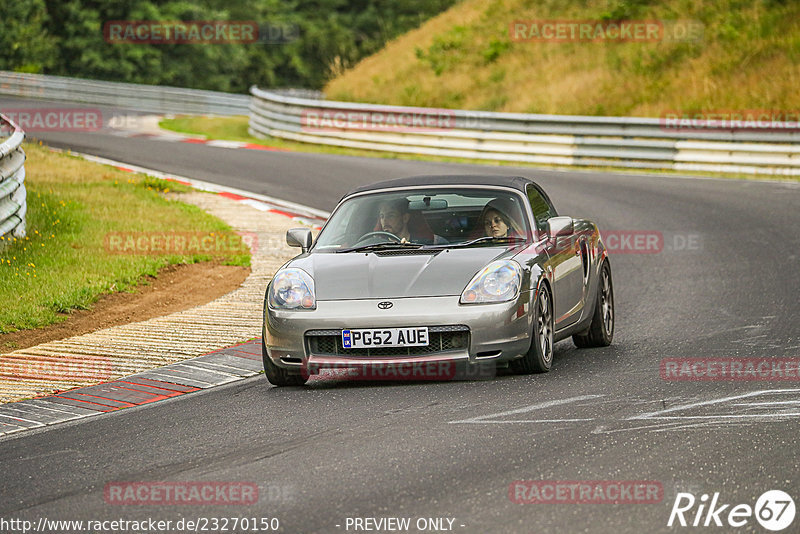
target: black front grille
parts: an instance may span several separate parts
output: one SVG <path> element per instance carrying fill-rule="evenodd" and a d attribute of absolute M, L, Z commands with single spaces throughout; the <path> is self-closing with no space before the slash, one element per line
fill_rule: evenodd
<path fill-rule="evenodd" d="M 305 337 L 307 353 L 311 355 L 336 356 L 422 356 L 444 352 L 459 350 L 467 351 L 469 344 L 469 327 L 461 325 L 439 326 L 429 327 L 429 342 L 428 346 L 402 347 L 384 347 L 349 349 L 345 349 L 342 344 L 341 330 L 320 330 L 307 332 Z"/>
<path fill-rule="evenodd" d="M 374 251 L 374 254 L 381 256 L 394 256 L 417 255 L 435 255 L 441 252 L 441 250 L 431 249 L 417 249 L 412 248 L 408 249 L 395 249 Z"/>

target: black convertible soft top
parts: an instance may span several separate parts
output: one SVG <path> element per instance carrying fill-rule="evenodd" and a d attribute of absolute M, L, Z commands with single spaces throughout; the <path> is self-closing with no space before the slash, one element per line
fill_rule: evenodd
<path fill-rule="evenodd" d="M 475 185 L 502 186 L 516 189 L 524 193 L 528 184 L 532 184 L 541 191 L 540 187 L 530 179 L 518 176 L 496 175 L 419 175 L 378 182 L 361 186 L 350 191 L 345 197 L 357 193 L 381 189 L 409 186 L 442 185 Z"/>

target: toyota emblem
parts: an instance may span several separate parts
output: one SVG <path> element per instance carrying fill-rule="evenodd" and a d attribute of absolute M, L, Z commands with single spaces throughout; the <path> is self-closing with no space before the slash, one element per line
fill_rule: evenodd
<path fill-rule="evenodd" d="M 390 309 L 393 305 L 393 303 L 389 301 L 384 301 L 377 304 L 378 308 L 382 310 Z"/>

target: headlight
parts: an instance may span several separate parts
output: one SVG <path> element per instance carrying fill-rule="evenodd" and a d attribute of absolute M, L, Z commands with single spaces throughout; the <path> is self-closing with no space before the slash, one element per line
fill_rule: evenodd
<path fill-rule="evenodd" d="M 491 263 L 475 275 L 463 292 L 460 299 L 460 304 L 495 303 L 508 301 L 516 298 L 519 293 L 522 278 L 521 269 L 518 263 L 512 260 L 499 260 Z"/>
<path fill-rule="evenodd" d="M 303 270 L 296 268 L 288 268 L 278 272 L 270 285 L 268 302 L 270 307 L 280 309 L 316 309 L 314 281 L 311 276 Z"/>

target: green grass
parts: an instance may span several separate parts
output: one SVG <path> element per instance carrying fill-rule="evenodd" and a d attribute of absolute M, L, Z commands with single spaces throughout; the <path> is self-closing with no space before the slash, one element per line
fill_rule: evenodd
<path fill-rule="evenodd" d="M 251 137 L 248 133 L 248 116 L 224 117 L 206 117 L 180 116 L 172 119 L 164 119 L 158 123 L 163 129 L 194 135 L 204 136 L 208 139 L 239 141 L 293 151 L 363 157 L 405 160 L 428 161 L 490 166 L 509 166 L 536 169 L 563 169 L 571 172 L 590 171 L 604 171 L 634 174 L 656 174 L 754 180 L 800 181 L 799 176 L 731 174 L 691 171 L 652 170 L 646 169 L 628 170 L 616 167 L 563 167 L 552 165 L 515 162 L 412 154 L 333 147 L 326 145 L 317 145 L 273 138 L 266 139 Z"/>
<path fill-rule="evenodd" d="M 263 140 L 255 140 L 248 133 L 248 116 L 218 117 L 190 116 L 180 115 L 173 118 L 162 119 L 158 124 L 163 128 L 181 133 L 204 136 L 209 139 L 219 139 L 252 142 L 259 141 L 264 144 Z"/>
<path fill-rule="evenodd" d="M 329 99 L 384 104 L 532 113 L 660 117 L 666 110 L 697 111 L 757 109 L 794 112 L 800 107 L 800 7 L 799 1 L 763 0 L 551 0 L 532 2 L 526 0 L 465 0 L 395 40 L 328 83 L 324 90 Z M 574 21 L 663 20 L 667 29 L 680 20 L 680 28 L 703 28 L 694 39 L 620 42 L 555 42 L 512 39 L 511 27 L 516 21 Z"/>
<path fill-rule="evenodd" d="M 245 142 L 285 150 L 328 153 L 337 154 L 366 156 L 370 155 L 375 157 L 375 153 L 370 151 L 343 149 L 332 147 L 326 147 L 275 138 L 263 139 L 250 136 L 248 132 L 249 117 L 245 116 L 219 117 L 191 116 L 176 116 L 178 117 L 162 119 L 158 125 L 165 129 L 185 134 L 202 136 L 210 140 L 224 140 Z"/>
<path fill-rule="evenodd" d="M 193 206 L 167 197 L 164 193 L 189 190 L 179 184 L 117 170 L 26 143 L 27 237 L 18 241 L 5 236 L 0 243 L 0 333 L 43 326 L 63 320 L 71 309 L 87 309 L 104 293 L 131 290 L 144 281 L 145 275 L 156 276 L 161 268 L 171 264 L 213 261 L 236 265 L 249 265 L 250 255 L 246 247 L 233 250 L 182 249 L 168 253 L 131 254 L 122 246 L 114 248 L 108 236 L 136 237 L 169 235 L 173 232 L 184 232 L 188 235 L 230 235 L 229 225 Z"/>

